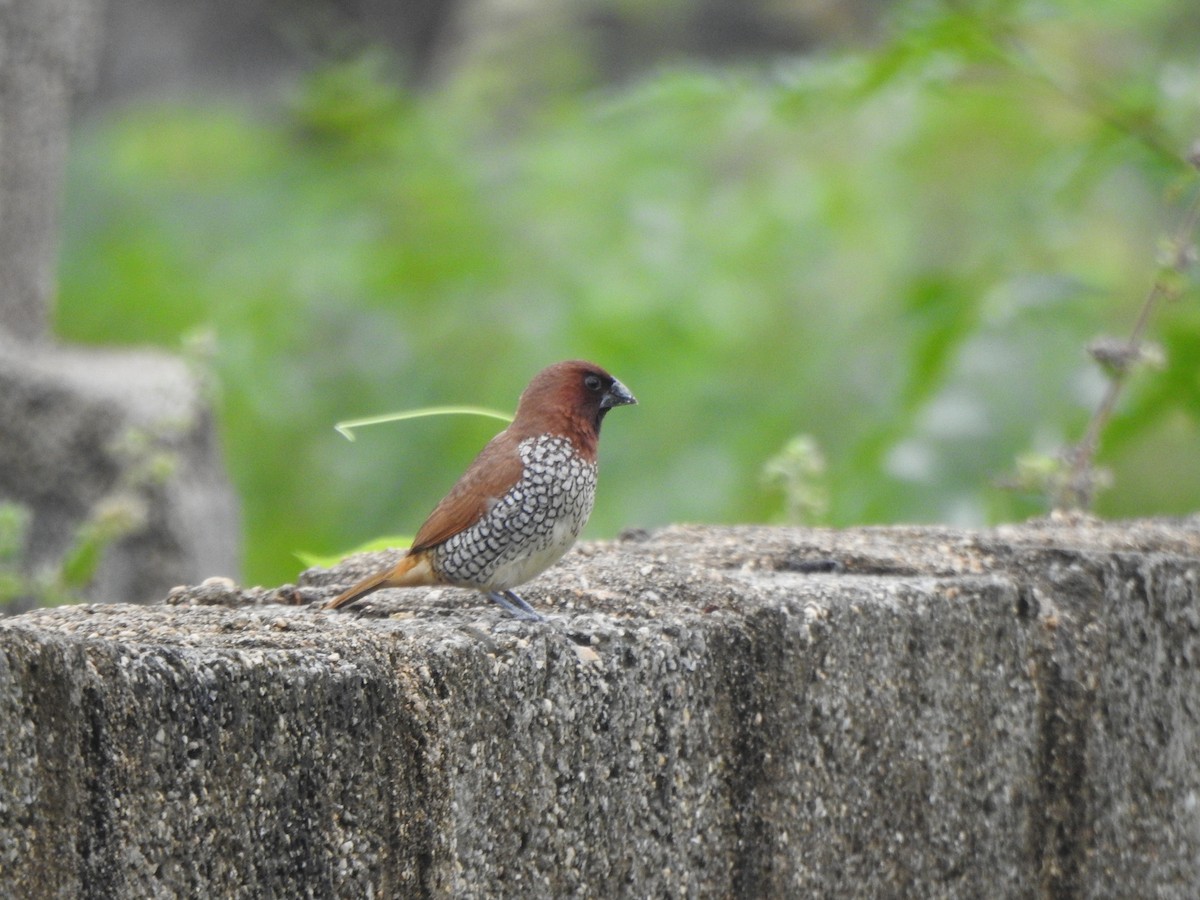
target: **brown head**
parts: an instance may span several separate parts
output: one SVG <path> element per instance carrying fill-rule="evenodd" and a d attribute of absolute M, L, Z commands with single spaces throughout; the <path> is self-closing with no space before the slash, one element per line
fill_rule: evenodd
<path fill-rule="evenodd" d="M 548 433 L 564 435 L 572 439 L 582 454 L 594 460 L 601 423 L 608 411 L 616 406 L 638 403 L 625 386 L 601 367 L 585 361 L 571 360 L 551 365 L 536 374 L 521 396 L 515 418 L 509 430 L 522 436 Z"/>

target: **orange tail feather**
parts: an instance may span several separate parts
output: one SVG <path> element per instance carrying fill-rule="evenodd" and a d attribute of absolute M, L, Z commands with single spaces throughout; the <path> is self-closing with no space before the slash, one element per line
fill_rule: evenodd
<path fill-rule="evenodd" d="M 437 583 L 428 562 L 422 554 L 404 556 L 395 566 L 360 581 L 326 604 L 324 609 L 336 609 L 353 602 L 378 590 L 386 588 L 428 585 Z"/>

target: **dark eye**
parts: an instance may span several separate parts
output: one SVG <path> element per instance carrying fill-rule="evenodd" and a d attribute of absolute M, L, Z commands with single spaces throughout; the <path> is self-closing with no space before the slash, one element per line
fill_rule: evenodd
<path fill-rule="evenodd" d="M 586 388 L 592 391 L 599 391 L 602 387 L 602 381 L 600 377 L 594 374 L 590 374 L 585 377 L 584 382 Z"/>

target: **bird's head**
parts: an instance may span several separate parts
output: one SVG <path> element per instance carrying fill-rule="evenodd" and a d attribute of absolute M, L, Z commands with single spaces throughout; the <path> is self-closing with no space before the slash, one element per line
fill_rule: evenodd
<path fill-rule="evenodd" d="M 558 433 L 573 437 L 582 451 L 594 453 L 602 421 L 609 410 L 617 406 L 637 403 L 636 399 L 624 385 L 601 367 L 585 361 L 573 360 L 554 364 L 544 369 L 535 376 L 521 396 L 513 426 L 527 433 Z"/>

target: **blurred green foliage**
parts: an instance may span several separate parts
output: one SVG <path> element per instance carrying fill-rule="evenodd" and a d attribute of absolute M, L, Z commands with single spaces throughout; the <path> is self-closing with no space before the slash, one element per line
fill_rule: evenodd
<path fill-rule="evenodd" d="M 31 516 L 27 507 L 9 502 L 0 502 L 0 612 L 18 612 L 33 606 L 47 607 L 80 602 L 84 589 L 93 578 L 108 547 L 142 523 L 138 521 L 139 508 L 126 496 L 115 496 L 99 505 L 77 531 L 72 544 L 61 561 L 32 572 L 24 565 L 23 552 Z"/>
<path fill-rule="evenodd" d="M 602 485 L 589 536 L 673 521 L 770 521 L 783 517 L 788 482 L 815 492 L 829 524 L 907 521 L 979 523 L 1042 512 L 1040 498 L 1001 492 L 992 483 L 1028 451 L 1050 452 L 1077 439 L 1104 383 L 1082 349 L 1097 332 L 1127 333 L 1156 267 L 1156 247 L 1196 185 L 1182 155 L 1200 132 L 1200 74 L 1193 60 L 1200 16 L 1192 4 L 1162 0 L 969 0 L 898 4 L 877 47 L 733 68 L 675 67 L 629 83 L 506 95 L 501 75 L 469 64 L 439 87 L 404 91 L 381 56 L 369 55 L 313 73 L 286 104 L 252 110 L 218 105 L 133 109 L 83 128 L 73 143 L 57 331 L 74 341 L 175 346 L 190 333 L 216 336 L 212 359 L 229 467 L 243 497 L 248 580 L 290 581 L 299 565 L 292 551 L 337 552 L 376 535 L 413 530 L 497 425 L 482 418 L 429 419 L 363 430 L 353 445 L 332 431 L 336 420 L 426 405 L 469 403 L 511 410 L 528 377 L 547 362 L 580 355 L 609 367 L 642 401 L 605 423 Z M 1115 481 L 1098 506 L 1105 515 L 1180 513 L 1200 508 L 1200 312 L 1190 283 L 1150 330 L 1167 347 L 1166 369 L 1136 378 L 1100 452 Z M 802 446 L 823 468 L 783 467 Z"/>
<path fill-rule="evenodd" d="M 0 612 L 18 612 L 33 606 L 52 606 L 80 602 L 97 574 L 110 547 L 120 540 L 147 527 L 146 491 L 160 486 L 173 475 L 178 461 L 176 454 L 166 444 L 178 424 L 162 426 L 160 434 L 134 427 L 119 435 L 108 450 L 121 459 L 120 475 L 109 492 L 91 505 L 87 515 L 77 526 L 65 553 L 53 562 L 31 567 L 25 558 L 32 515 L 24 505 L 0 501 Z"/>

